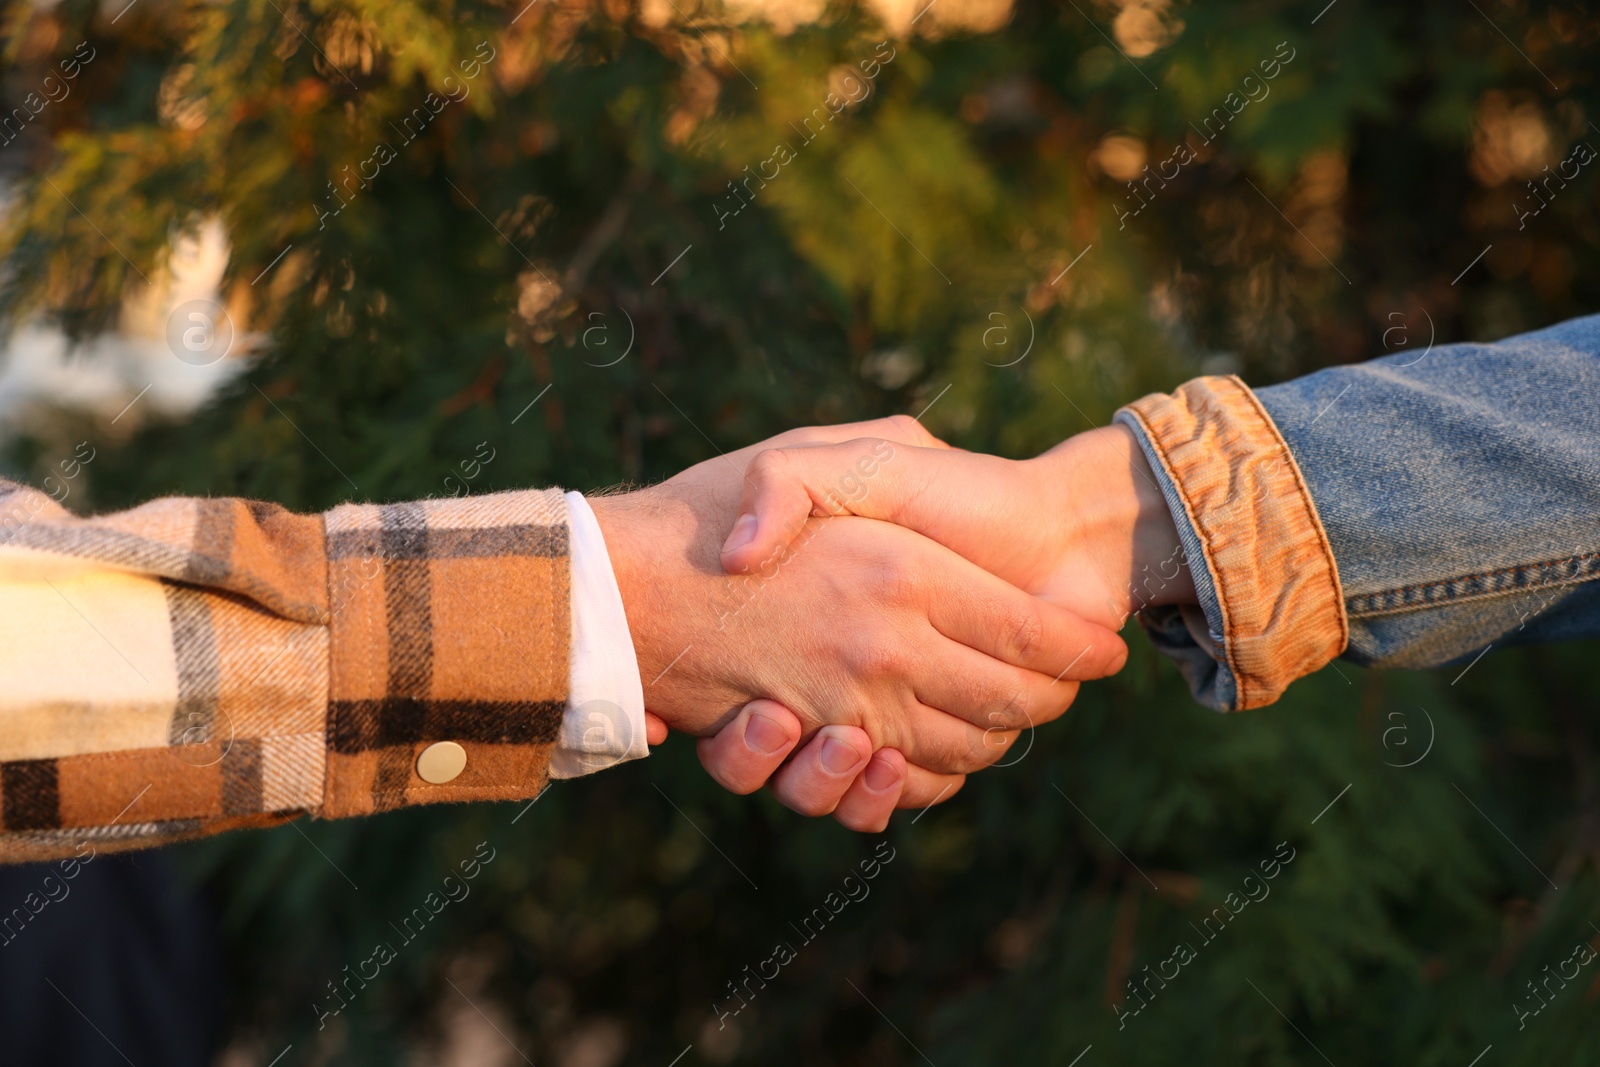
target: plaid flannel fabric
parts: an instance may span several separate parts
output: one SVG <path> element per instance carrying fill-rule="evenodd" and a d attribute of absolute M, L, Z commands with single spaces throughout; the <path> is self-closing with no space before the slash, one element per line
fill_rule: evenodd
<path fill-rule="evenodd" d="M 0 481 L 0 861 L 68 856 L 85 842 L 101 850 L 160 844 L 240 826 L 272 824 L 301 813 L 337 818 L 419 803 L 532 797 L 542 788 L 565 708 L 569 667 L 569 543 L 565 501 L 558 490 L 529 490 L 479 497 L 382 505 L 344 505 L 320 516 L 295 515 L 276 505 L 233 499 L 168 498 L 112 515 L 79 519 L 33 488 Z M 455 741 L 468 753 L 465 771 L 446 784 L 429 784 L 415 772 L 418 754 L 439 741 Z"/>

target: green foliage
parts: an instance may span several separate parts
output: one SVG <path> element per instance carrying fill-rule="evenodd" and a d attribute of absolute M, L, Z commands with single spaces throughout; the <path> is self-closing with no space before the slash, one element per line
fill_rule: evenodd
<path fill-rule="evenodd" d="M 1118 403 L 1203 371 L 1238 370 L 1257 383 L 1387 352 L 1398 312 L 1420 346 L 1425 308 L 1441 342 L 1492 338 L 1594 309 L 1600 299 L 1600 228 L 1591 172 L 1519 232 L 1515 181 L 1484 176 L 1486 93 L 1532 105 L 1560 156 L 1596 113 L 1594 14 L 1546 5 L 1219 4 L 1166 11 L 1172 42 L 1134 60 L 1117 54 L 1110 6 L 1021 2 L 1001 30 L 968 34 L 929 16 L 917 37 L 892 37 L 856 10 L 835 10 L 787 35 L 679 5 L 416 3 L 405 0 L 143 0 L 121 15 L 84 0 L 44 10 L 19 2 L 7 15 L 8 84 L 25 93 L 82 38 L 99 50 L 73 91 L 0 152 L 22 180 L 4 218 L 2 301 L 12 324 L 40 316 L 89 337 L 159 274 L 173 236 L 220 216 L 232 245 L 226 297 L 240 325 L 271 334 L 271 351 L 197 417 L 124 435 L 98 424 L 90 500 L 105 509 L 168 493 L 248 494 L 303 508 L 434 495 L 483 440 L 497 453 L 473 490 L 650 480 L 790 426 L 911 411 L 960 445 L 1024 455 L 1106 419 Z M 1172 669 L 1136 639 L 1135 662 L 1118 680 L 1091 686 L 1016 766 L 980 775 L 952 802 L 890 828 L 896 861 L 723 1030 L 711 1009 L 874 844 L 713 786 L 678 739 L 645 762 L 553 789 L 514 824 L 521 806 L 427 810 L 233 836 L 180 850 L 218 899 L 238 970 L 229 1033 L 266 1059 L 292 1041 L 294 1062 L 388 1063 L 452 1026 L 471 994 L 535 1062 L 571 1062 L 619 1035 L 628 1063 L 755 1063 L 964 1064 L 1105 1063 L 1406 1064 L 1542 1064 L 1600 1057 L 1589 976 L 1518 1030 L 1526 983 L 1595 935 L 1595 686 L 1583 649 L 1491 653 L 1469 673 L 1369 675 L 1342 665 L 1298 684 L 1276 708 L 1224 719 L 1195 708 Z M 1132 137 L 1158 162 L 1285 40 L 1296 53 L 1279 78 L 1135 217 L 1110 136 Z M 311 1005 L 484 840 L 496 860 L 322 1033 Z M 1111 1006 L 1283 843 L 1296 858 L 1121 1031 Z M 796 128 L 883 39 L 895 47 L 866 97 L 809 139 Z M 782 142 L 795 154 L 734 218 L 716 208 Z M 24 439 L 10 457 L 23 475 L 49 466 L 50 449 Z M 366 188 L 349 179 L 383 142 L 395 150 Z M 422 124 L 415 110 L 466 85 L 472 91 Z M 473 78 L 462 67 L 486 40 L 494 55 Z"/>

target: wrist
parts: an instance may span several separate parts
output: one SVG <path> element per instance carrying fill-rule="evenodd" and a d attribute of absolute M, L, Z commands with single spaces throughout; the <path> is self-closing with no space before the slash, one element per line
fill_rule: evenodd
<path fill-rule="evenodd" d="M 662 659 L 661 605 L 654 602 L 666 580 L 662 563 L 674 546 L 666 543 L 681 524 L 659 521 L 660 502 L 651 500 L 649 491 L 594 497 L 587 498 L 602 533 L 627 620 L 641 679 L 649 686 L 671 659 L 671 653 Z M 647 690 L 647 707 L 652 707 Z"/>
<path fill-rule="evenodd" d="M 588 498 L 607 547 L 632 639 L 647 709 L 672 728 L 700 736 L 717 730 L 759 691 L 748 677 L 749 664 L 723 630 L 727 611 L 738 604 L 718 560 L 719 537 L 731 519 L 732 504 L 713 495 L 669 482 L 631 493 Z"/>
<path fill-rule="evenodd" d="M 1074 436 L 1028 463 L 1035 464 L 1067 516 L 1063 534 L 1062 561 L 1054 591 L 1064 594 L 1056 599 L 1096 620 L 1117 626 L 1144 607 L 1197 601 L 1187 562 L 1170 508 L 1133 432 L 1119 423 Z M 1083 590 L 1092 590 L 1094 613 L 1086 611 Z"/>
<path fill-rule="evenodd" d="M 1204 560 L 1188 558 L 1171 507 L 1162 490 L 1157 476 L 1132 430 L 1122 425 L 1112 425 L 1127 449 L 1129 467 L 1139 502 L 1133 540 L 1132 584 L 1135 590 L 1130 609 L 1136 611 L 1145 606 L 1198 603 L 1190 568 L 1194 565 L 1204 566 Z"/>

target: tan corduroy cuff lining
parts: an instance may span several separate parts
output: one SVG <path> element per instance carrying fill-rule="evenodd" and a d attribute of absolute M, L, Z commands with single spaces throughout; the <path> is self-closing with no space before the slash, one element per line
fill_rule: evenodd
<path fill-rule="evenodd" d="M 1343 651 L 1349 636 L 1337 566 L 1313 501 L 1291 452 L 1252 391 L 1236 376 L 1212 376 L 1188 381 L 1172 394 L 1151 394 L 1122 409 L 1140 423 L 1183 502 L 1190 524 L 1202 546 L 1220 610 L 1226 662 L 1236 680 L 1239 710 L 1273 703 L 1291 682 L 1324 666 Z"/>

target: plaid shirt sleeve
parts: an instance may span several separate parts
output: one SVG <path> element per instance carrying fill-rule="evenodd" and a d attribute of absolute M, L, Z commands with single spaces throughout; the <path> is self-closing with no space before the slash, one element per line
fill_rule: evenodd
<path fill-rule="evenodd" d="M 567 701 L 570 632 L 567 510 L 560 490 L 528 490 L 478 497 L 384 505 L 348 504 L 321 515 L 295 515 L 276 505 L 236 499 L 170 498 L 94 519 L 76 517 L 35 489 L 0 480 L 0 862 L 160 844 L 243 826 L 272 825 L 303 813 L 334 819 L 429 802 L 533 798 L 543 787 Z M 446 741 L 465 751 L 465 768 L 435 785 L 418 774 L 419 756 Z"/>

